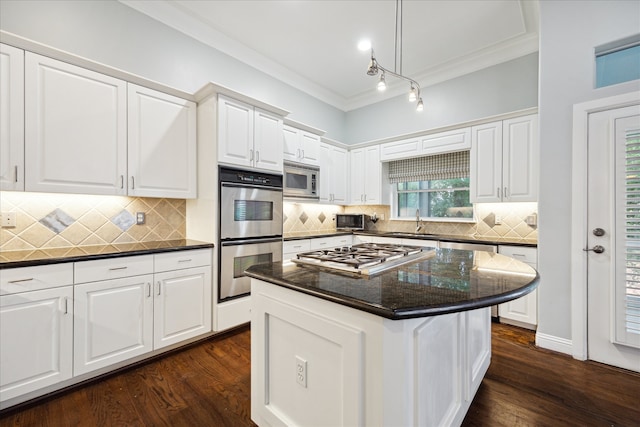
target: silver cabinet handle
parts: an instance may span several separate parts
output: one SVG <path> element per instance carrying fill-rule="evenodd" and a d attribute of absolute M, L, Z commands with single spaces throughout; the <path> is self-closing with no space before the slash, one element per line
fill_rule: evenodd
<path fill-rule="evenodd" d="M 193 260 L 189 258 L 190 259 L 182 259 L 178 260 L 178 263 L 190 262 Z"/>
<path fill-rule="evenodd" d="M 134 176 L 131 176 L 131 188 L 132 190 L 135 189 L 135 180 Z"/>
<path fill-rule="evenodd" d="M 109 268 L 109 271 L 113 271 L 124 270 L 128 268 L 127 266 L 124 266 L 120 267 L 115 267 Z"/>
<path fill-rule="evenodd" d="M 505 198 L 509 198 L 508 191 L 507 192 L 507 187 L 504 187 L 504 196 Z"/>
<path fill-rule="evenodd" d="M 158 296 L 161 295 L 161 283 L 159 280 L 157 283 L 157 294 Z"/>
<path fill-rule="evenodd" d="M 15 181 L 17 184 L 18 180 L 18 166 L 16 165 L 14 167 Z"/>
<path fill-rule="evenodd" d="M 500 198 L 501 198 L 501 190 L 499 186 L 497 189 L 497 197 Z"/>
<path fill-rule="evenodd" d="M 305 157 L 305 153 L 304 149 L 301 150 L 302 154 L 302 159 L 306 158 Z"/>
<path fill-rule="evenodd" d="M 254 156 L 253 149 L 250 149 L 250 161 L 253 161 L 254 160 Z"/>
<path fill-rule="evenodd" d="M 64 314 L 68 314 L 68 298 L 65 297 L 64 300 L 65 303 Z"/>
<path fill-rule="evenodd" d="M 151 284 L 149 283 L 147 283 L 147 297 L 151 297 Z"/>
<path fill-rule="evenodd" d="M 259 150 L 256 150 L 256 161 L 257 163 L 260 162 L 260 157 Z"/>
<path fill-rule="evenodd" d="M 10 281 L 7 282 L 11 284 L 15 283 L 26 282 L 35 280 L 32 278 L 27 278 L 25 279 L 21 279 Z"/>
<path fill-rule="evenodd" d="M 124 189 L 124 175 L 120 175 L 120 189 Z"/>

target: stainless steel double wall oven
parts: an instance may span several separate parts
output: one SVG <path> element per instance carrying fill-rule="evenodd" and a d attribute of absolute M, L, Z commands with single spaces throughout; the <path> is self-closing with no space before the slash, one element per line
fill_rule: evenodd
<path fill-rule="evenodd" d="M 219 166 L 219 202 L 220 212 L 219 237 L 219 268 L 218 301 L 220 302 L 248 295 L 250 291 L 250 279 L 243 274 L 250 265 L 282 261 L 283 187 L 283 177 L 279 175 Z"/>

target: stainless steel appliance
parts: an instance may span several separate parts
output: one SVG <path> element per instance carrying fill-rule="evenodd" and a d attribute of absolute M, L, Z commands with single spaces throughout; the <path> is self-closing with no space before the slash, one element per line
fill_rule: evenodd
<path fill-rule="evenodd" d="M 341 230 L 364 230 L 365 226 L 365 214 L 335 214 L 336 222 L 336 229 Z"/>
<path fill-rule="evenodd" d="M 278 175 L 220 166 L 219 171 L 220 217 L 219 232 L 219 269 L 218 298 L 219 302 L 248 295 L 250 291 L 250 279 L 243 274 L 249 266 L 261 263 L 282 261 L 283 177 Z"/>
<path fill-rule="evenodd" d="M 284 162 L 284 197 L 289 198 L 293 198 L 304 199 L 308 201 L 315 201 L 319 200 L 319 167 L 315 166 L 306 165 L 290 162 Z"/>
<path fill-rule="evenodd" d="M 290 260 L 299 265 L 331 269 L 366 275 L 372 275 L 400 265 L 426 258 L 435 254 L 435 249 L 426 247 L 406 245 L 375 243 L 365 243 L 346 247 L 342 247 L 329 250 L 320 250 L 297 254 L 297 258 Z"/>

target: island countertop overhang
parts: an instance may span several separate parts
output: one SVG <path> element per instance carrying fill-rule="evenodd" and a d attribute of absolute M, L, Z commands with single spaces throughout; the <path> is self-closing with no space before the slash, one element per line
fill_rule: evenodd
<path fill-rule="evenodd" d="M 389 319 L 396 320 L 432 316 L 469 310 L 500 304 L 523 296 L 531 292 L 538 286 L 539 276 L 533 268 L 524 263 L 509 257 L 495 253 L 448 249 L 436 249 L 433 257 L 397 267 L 373 276 L 363 276 L 289 264 L 276 263 L 256 265 L 249 268 L 246 273 L 250 277 L 308 294 L 313 296 Z"/>

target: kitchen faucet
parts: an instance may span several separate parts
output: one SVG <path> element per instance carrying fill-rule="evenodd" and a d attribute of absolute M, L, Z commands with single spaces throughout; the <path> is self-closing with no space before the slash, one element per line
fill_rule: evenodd
<path fill-rule="evenodd" d="M 418 233 L 422 227 L 420 224 L 420 212 L 419 208 L 417 209 L 416 210 L 416 228 L 415 232 Z"/>

